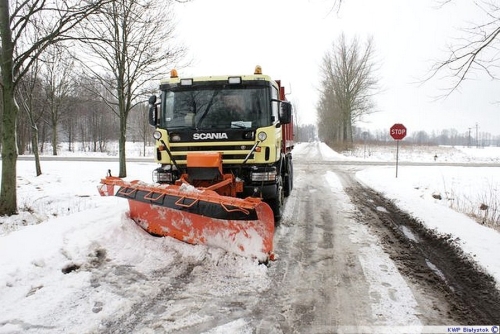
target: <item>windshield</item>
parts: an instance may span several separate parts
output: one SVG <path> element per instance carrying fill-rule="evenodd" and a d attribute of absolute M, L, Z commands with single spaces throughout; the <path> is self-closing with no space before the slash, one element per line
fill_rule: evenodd
<path fill-rule="evenodd" d="M 162 116 L 161 125 L 168 129 L 179 128 L 205 129 L 242 128 L 253 128 L 265 126 L 271 123 L 269 88 L 263 87 L 250 88 L 246 87 L 231 88 L 221 87 L 214 88 L 213 86 L 208 89 L 194 89 L 186 90 L 183 86 L 181 90 L 174 90 L 164 91 L 162 95 Z"/>

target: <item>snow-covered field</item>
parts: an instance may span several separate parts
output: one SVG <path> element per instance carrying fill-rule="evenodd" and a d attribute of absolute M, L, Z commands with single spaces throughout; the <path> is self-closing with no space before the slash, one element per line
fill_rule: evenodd
<path fill-rule="evenodd" d="M 330 150 L 326 145 L 321 144 L 323 160 L 353 160 L 394 161 L 394 166 L 386 167 L 370 167 L 356 173 L 357 178 L 366 185 L 380 192 L 394 201 L 397 206 L 421 221 L 429 228 L 443 235 L 450 235 L 454 237 L 457 244 L 489 273 L 495 278 L 500 290 L 500 254 L 497 249 L 500 242 L 500 224 L 498 213 L 500 209 L 500 167 L 474 167 L 432 166 L 433 162 L 443 161 L 454 163 L 500 163 L 500 147 L 479 148 L 429 147 L 420 147 L 414 151 L 410 148 L 400 148 L 399 161 L 429 162 L 431 166 L 399 166 L 397 179 L 395 163 L 395 148 L 383 148 L 379 151 L 372 151 L 371 156 L 363 155 L 362 148 L 355 151 L 354 155 L 347 157 Z M 494 215 L 497 223 L 488 228 L 480 223 L 485 215 Z M 464 212 L 478 213 L 473 220 Z M 435 152 L 439 152 L 438 161 L 434 161 Z M 488 210 L 479 209 L 483 204 L 488 206 Z"/>
<path fill-rule="evenodd" d="M 433 199 L 435 203 L 439 203 L 456 211 L 469 215 L 477 221 L 494 228 L 500 230 L 500 180 L 497 167 L 462 167 L 472 164 L 500 164 L 500 147 L 485 147 L 481 148 L 467 147 L 433 147 L 419 146 L 401 147 L 399 151 L 399 164 L 396 177 L 396 145 L 387 147 L 369 147 L 359 146 L 352 152 L 346 152 L 340 155 L 323 145 L 325 153 L 323 158 L 337 160 L 380 161 L 393 162 L 393 167 L 371 169 L 358 174 L 358 178 L 364 180 L 366 184 L 375 189 L 384 191 L 388 196 L 397 199 L 402 189 L 413 189 L 412 196 L 417 195 L 423 199 Z M 429 164 L 424 167 L 404 166 L 404 162 L 422 162 Z"/>
<path fill-rule="evenodd" d="M 433 162 L 442 163 L 446 162 L 453 163 L 473 163 L 477 162 L 486 163 L 500 163 L 500 147 L 474 147 L 430 146 L 421 146 L 405 145 L 401 144 L 399 148 L 399 161 L 424 162 Z M 374 145 L 359 145 L 352 151 L 344 152 L 342 159 L 358 159 L 368 161 L 395 161 L 397 149 L 395 140 L 391 145 L 384 146 Z M 329 150 L 327 146 L 326 150 Z"/>
<path fill-rule="evenodd" d="M 108 169 L 118 171 L 118 164 L 107 162 L 42 162 L 42 176 L 35 177 L 33 161 L 18 161 L 18 202 L 21 214 L 11 217 L 0 217 L 0 316 L 0 333 L 49 332 L 81 333 L 98 332 L 100 320 L 111 318 L 116 308 L 126 307 L 143 296 L 145 291 L 128 292 L 124 295 L 119 293 L 114 284 L 101 284 L 91 277 L 90 269 L 97 270 L 101 261 L 113 261 L 117 268 L 123 268 L 123 279 L 132 266 L 143 275 L 152 275 L 167 263 L 212 260 L 223 267 L 225 261 L 238 270 L 232 273 L 241 277 L 245 284 L 263 284 L 266 280 L 266 267 L 257 265 L 249 259 L 226 257 L 221 251 L 201 246 L 192 246 L 167 238 L 151 238 L 126 217 L 128 206 L 125 200 L 111 197 L 101 198 L 97 193 L 96 186 Z M 465 215 L 449 208 L 449 204 L 460 200 L 474 206 L 497 204 L 500 196 L 500 167 L 399 166 L 399 173 L 396 179 L 394 166 L 382 167 L 367 167 L 356 174 L 360 181 L 393 199 L 398 206 L 413 215 L 438 233 L 454 235 L 459 246 L 496 279 L 500 289 L 500 232 L 482 225 Z M 438 155 L 437 162 L 500 162 L 500 148 L 420 148 L 412 150 L 401 148 L 399 161 L 434 161 L 434 155 Z M 362 148 L 349 156 L 334 153 L 325 144 L 320 144 L 323 160 L 357 160 L 394 161 L 395 146 L 388 149 L 376 148 Z M 157 166 L 152 162 L 128 163 L 129 179 L 151 180 L 151 171 Z M 209 333 L 252 333 L 242 320 Z M 217 282 L 206 280 L 206 289 L 220 289 Z M 223 293 L 231 294 L 231 287 L 225 286 Z M 305 144 L 298 144 L 295 150 L 300 151 Z M 102 272 L 102 278 L 110 273 Z M 442 200 L 435 198 L 439 194 Z"/>

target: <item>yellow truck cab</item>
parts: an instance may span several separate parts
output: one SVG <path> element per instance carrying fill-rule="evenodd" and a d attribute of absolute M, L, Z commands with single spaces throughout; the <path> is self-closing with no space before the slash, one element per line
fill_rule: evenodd
<path fill-rule="evenodd" d="M 158 183 L 172 184 L 179 179 L 187 165 L 188 152 L 220 152 L 222 157 L 222 167 L 225 173 L 232 173 L 243 185 L 237 196 L 243 198 L 251 196 L 261 198 L 272 207 L 276 219 L 281 217 L 284 197 L 289 195 L 293 185 L 292 151 L 293 147 L 293 129 L 291 105 L 285 98 L 284 89 L 277 80 L 263 74 L 261 69 L 258 65 L 253 75 L 229 75 L 181 78 L 174 69 L 169 78 L 160 82 L 160 97 L 152 96 L 150 102 L 149 123 L 155 127 L 154 137 L 156 141 L 155 160 L 161 165 L 153 173 L 153 180 Z"/>

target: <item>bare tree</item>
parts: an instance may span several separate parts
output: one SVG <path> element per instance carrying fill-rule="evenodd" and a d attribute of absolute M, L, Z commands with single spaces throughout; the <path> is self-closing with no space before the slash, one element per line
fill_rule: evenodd
<path fill-rule="evenodd" d="M 467 79 L 472 73 L 479 70 L 485 72 L 491 79 L 499 79 L 498 71 L 500 56 L 498 52 L 500 31 L 500 5 L 497 1 L 485 0 L 474 1 L 475 6 L 484 14 L 486 18 L 485 22 L 476 23 L 467 28 L 463 29 L 464 37 L 457 40 L 455 45 L 451 46 L 449 50 L 449 57 L 443 61 L 437 62 L 431 71 L 430 78 L 434 77 L 439 73 L 445 73 L 448 77 L 452 78 L 452 83 L 448 90 L 447 96 L 457 89 L 463 81 Z M 443 6 L 454 0 L 439 0 L 438 2 Z"/>
<path fill-rule="evenodd" d="M 335 96 L 331 86 L 325 78 L 323 82 L 323 86 L 320 90 L 320 94 L 319 101 L 317 105 L 318 121 L 318 134 L 320 138 L 328 144 L 332 145 L 335 142 L 339 141 L 337 136 L 340 131 L 338 125 L 342 122 L 338 115 L 342 114 L 338 110 Z"/>
<path fill-rule="evenodd" d="M 142 103 L 135 107 L 131 116 L 131 129 L 133 132 L 135 138 L 141 140 L 143 144 L 142 155 L 146 157 L 146 146 L 151 143 L 151 139 L 153 138 L 151 134 L 151 126 L 149 125 L 148 108 L 148 104 Z"/>
<path fill-rule="evenodd" d="M 79 109 L 80 102 L 77 96 L 74 96 L 70 98 L 68 109 L 68 117 L 65 117 L 62 122 L 62 128 L 65 133 L 68 146 L 67 149 L 70 153 L 74 151 L 74 145 L 76 134 L 76 128 L 80 118 L 78 113 Z"/>
<path fill-rule="evenodd" d="M 86 151 L 103 152 L 106 148 L 108 142 L 113 139 L 118 140 L 118 116 L 109 112 L 109 107 L 103 100 L 102 96 L 110 97 L 105 94 L 112 89 L 109 87 L 104 87 L 98 79 L 81 76 L 78 81 L 76 89 L 77 96 L 79 101 L 77 114 L 79 119 L 77 127 L 73 131 L 78 132 L 81 142 L 81 148 Z M 99 92 L 97 95 L 95 92 Z"/>
<path fill-rule="evenodd" d="M 20 0 L 12 3 L 8 0 L 0 0 L 0 35 L 1 39 L 0 60 L 1 82 L 3 109 L 2 120 L 2 172 L 0 196 L 0 215 L 12 215 L 17 213 L 16 169 L 18 153 L 16 147 L 16 123 L 19 109 L 15 97 L 15 91 L 20 81 L 29 70 L 33 63 L 48 46 L 71 38 L 69 34 L 76 24 L 84 20 L 97 11 L 105 0 L 55 0 L 50 2 L 35 0 Z M 30 37 L 30 42 L 26 42 L 26 37 Z"/>
<path fill-rule="evenodd" d="M 98 92 L 109 108 L 119 116 L 120 127 L 119 148 L 119 177 L 127 177 L 126 166 L 126 139 L 127 121 L 130 111 L 140 102 L 146 100 L 145 94 L 152 94 L 146 90 L 151 86 L 146 83 L 165 75 L 167 65 L 179 61 L 184 54 L 184 49 L 173 44 L 173 35 L 174 23 L 171 13 L 172 1 L 140 0 L 124 0 L 111 3 L 103 8 L 97 20 L 82 26 L 81 33 L 85 40 L 90 41 L 86 46 L 93 58 L 85 59 L 84 65 L 91 75 L 101 81 L 102 87 L 111 88 L 104 94 Z"/>
<path fill-rule="evenodd" d="M 372 40 L 369 39 L 363 49 L 356 38 L 349 46 L 343 34 L 333 46 L 332 51 L 325 54 L 321 69 L 323 76 L 318 112 L 321 120 L 318 128 L 322 137 L 327 138 L 337 143 L 352 145 L 353 139 L 353 126 L 361 117 L 374 111 L 372 96 L 375 92 L 378 80 L 374 77 L 373 46 Z"/>
<path fill-rule="evenodd" d="M 344 0 L 333 0 L 331 10 L 329 11 L 333 12 L 334 11 L 339 12 L 341 8 L 343 1 Z"/>
<path fill-rule="evenodd" d="M 52 130 L 51 142 L 52 146 L 52 155 L 57 155 L 58 137 L 58 130 L 61 120 L 67 113 L 71 96 L 74 92 L 74 83 L 73 76 L 74 62 L 67 48 L 51 45 L 42 56 L 43 60 L 43 87 L 45 94 L 45 98 L 48 109 L 48 116 L 47 121 Z"/>
<path fill-rule="evenodd" d="M 40 62 L 37 61 L 32 64 L 31 69 L 23 78 L 20 82 L 17 92 L 19 98 L 21 110 L 25 113 L 30 129 L 31 149 L 34 155 L 36 175 L 38 176 L 42 174 L 38 145 L 39 139 L 39 132 L 38 125 L 44 115 L 45 109 L 45 105 L 41 95 L 43 85 L 40 79 L 39 72 L 39 66 Z"/>

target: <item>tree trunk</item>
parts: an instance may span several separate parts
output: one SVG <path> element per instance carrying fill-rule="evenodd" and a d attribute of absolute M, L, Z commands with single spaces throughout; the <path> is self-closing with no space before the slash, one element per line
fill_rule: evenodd
<path fill-rule="evenodd" d="M 14 94 L 12 85 L 8 85 L 4 84 L 3 97 L 3 105 L 4 107 L 3 114 L 2 149 L 2 178 L 0 194 L 0 215 L 7 215 L 9 216 L 17 213 L 17 190 L 16 186 L 17 168 L 17 161 L 16 130 L 16 121 L 18 110 L 18 108 L 13 97 Z"/>
<path fill-rule="evenodd" d="M 40 153 L 44 153 L 45 148 L 46 134 L 46 122 L 42 122 L 41 127 L 42 125 L 41 136 L 40 145 Z M 40 139 L 40 130 L 38 133 Z"/>
<path fill-rule="evenodd" d="M 70 120 L 68 122 L 68 130 L 67 128 L 68 134 L 68 150 L 69 152 L 73 152 L 73 142 L 74 138 L 73 137 L 73 133 L 74 129 L 73 122 L 74 121 Z"/>
<path fill-rule="evenodd" d="M 36 125 L 35 125 L 33 126 L 32 127 L 32 136 L 31 141 L 32 139 L 32 148 L 35 160 L 36 175 L 39 176 L 42 174 L 40 161 L 40 157 L 38 147 L 38 129 Z"/>
<path fill-rule="evenodd" d="M 32 152 L 34 155 L 35 161 L 36 175 L 39 176 L 42 174 L 40 161 L 40 157 L 38 145 L 39 139 L 39 132 L 38 127 L 32 113 L 33 112 L 32 108 L 32 104 L 30 103 L 26 110 L 27 111 L 31 132 L 30 130 L 31 140 Z"/>
<path fill-rule="evenodd" d="M 120 124 L 119 145 L 119 177 L 125 177 L 127 176 L 126 165 L 126 125 L 127 121 L 125 116 L 121 116 L 123 117 L 120 117 Z"/>
<path fill-rule="evenodd" d="M 52 139 L 51 137 L 52 145 L 52 154 L 53 156 L 57 156 L 57 146 L 58 142 L 57 135 L 57 119 L 55 116 L 56 110 L 52 110 L 51 123 L 52 121 Z"/>
<path fill-rule="evenodd" d="M 12 34 L 10 28 L 9 0 L 0 0 L 0 32 L 2 43 L 2 47 L 0 51 L 1 58 L 2 92 L 3 107 L 2 128 L 2 174 L 0 196 L 0 215 L 12 215 L 17 213 L 17 196 L 16 181 L 17 155 L 18 157 L 16 142 L 16 123 L 18 111 L 14 96 L 15 90 L 13 78 L 13 53 L 14 45 L 12 39 Z"/>

